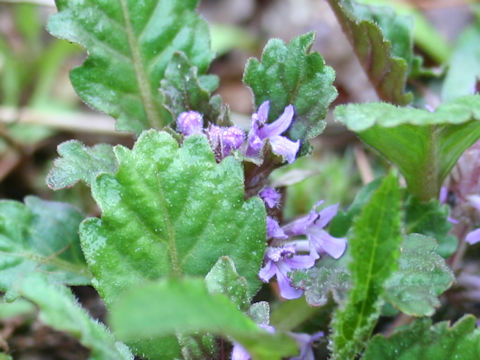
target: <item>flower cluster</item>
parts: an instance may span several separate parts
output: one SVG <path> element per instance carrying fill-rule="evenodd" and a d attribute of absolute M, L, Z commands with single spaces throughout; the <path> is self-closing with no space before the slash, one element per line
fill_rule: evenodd
<path fill-rule="evenodd" d="M 273 239 L 271 246 L 267 248 L 265 255 L 265 264 L 259 272 L 259 276 L 262 281 L 267 282 L 273 277 L 276 276 L 281 296 L 286 299 L 294 299 L 299 297 L 303 294 L 303 290 L 293 287 L 288 277 L 288 273 L 294 270 L 305 269 L 311 268 L 322 254 L 327 254 L 336 259 L 342 256 L 346 248 L 346 239 L 333 237 L 324 228 L 336 214 L 338 210 L 338 204 L 327 207 L 317 213 L 316 208 L 323 203 L 323 201 L 316 204 L 309 214 L 281 227 L 276 220 L 267 216 L 267 237 Z M 293 241 L 286 243 L 287 239 L 300 236 L 306 236 L 307 240 L 299 240 Z M 271 196 L 261 195 L 268 206 Z M 263 191 L 259 194 L 273 194 L 271 190 L 267 192 Z M 305 253 L 309 255 L 299 255 L 298 252 Z"/>
<path fill-rule="evenodd" d="M 291 164 L 294 161 L 300 146 L 300 141 L 293 142 L 285 136 L 281 136 L 292 124 L 294 113 L 294 109 L 292 105 L 288 105 L 281 116 L 276 120 L 267 124 L 269 109 L 269 102 L 265 101 L 259 108 L 257 112 L 252 115 L 251 120 L 251 127 L 248 134 L 248 139 L 244 153 L 247 157 L 254 158 L 261 158 L 263 148 L 267 141 L 270 143 L 273 153 L 282 156 L 284 160 Z M 188 111 L 180 114 L 177 119 L 177 130 L 186 137 L 197 134 L 205 133 L 218 160 L 220 160 L 231 154 L 233 151 L 241 148 L 245 139 L 245 134 L 241 129 L 235 126 L 227 127 L 223 127 L 211 125 L 204 131 L 203 117 L 200 113 L 193 111 Z"/>

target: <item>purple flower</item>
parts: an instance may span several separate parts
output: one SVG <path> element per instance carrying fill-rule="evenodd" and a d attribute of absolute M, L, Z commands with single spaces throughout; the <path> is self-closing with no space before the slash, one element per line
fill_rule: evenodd
<path fill-rule="evenodd" d="M 322 204 L 323 200 L 315 205 L 310 214 L 309 214 L 290 223 L 284 226 L 283 229 L 286 235 L 293 236 L 306 235 L 310 244 L 310 254 L 314 259 L 318 259 L 321 253 L 326 253 L 336 259 L 342 256 L 346 248 L 346 238 L 337 238 L 330 235 L 323 229 L 337 213 L 338 209 L 338 204 L 327 207 L 319 212 L 315 212 L 315 208 Z"/>
<path fill-rule="evenodd" d="M 470 244 L 472 245 L 477 243 L 480 242 L 480 228 L 469 232 L 466 236 L 465 241 Z"/>
<path fill-rule="evenodd" d="M 288 238 L 288 237 L 280 226 L 276 220 L 269 216 L 267 216 L 267 229 L 266 234 L 267 232 L 267 238 L 283 239 L 284 240 Z"/>
<path fill-rule="evenodd" d="M 231 356 L 231 360 L 250 360 L 251 358 L 250 354 L 249 354 L 243 346 L 236 342 L 234 342 Z M 272 334 L 276 331 L 275 330 L 273 326 L 272 326 L 261 324 L 258 326 L 264 329 L 268 332 Z"/>
<path fill-rule="evenodd" d="M 300 353 L 298 357 L 291 358 L 290 360 L 315 360 L 314 353 L 312 347 L 313 343 L 323 337 L 324 333 L 320 331 L 312 335 L 301 333 L 288 333 L 296 340 L 300 347 Z"/>
<path fill-rule="evenodd" d="M 259 194 L 269 208 L 273 208 L 277 206 L 279 203 L 281 198 L 281 194 L 274 189 L 270 187 L 265 187 Z"/>
<path fill-rule="evenodd" d="M 307 269 L 312 267 L 315 263 L 315 259 L 309 255 L 296 255 L 296 250 L 294 245 L 285 245 L 282 247 L 268 247 L 265 254 L 266 262 L 265 266 L 259 271 L 259 276 L 262 281 L 266 283 L 274 276 L 276 275 L 281 297 L 288 299 L 293 299 L 298 298 L 303 294 L 303 290 L 294 288 L 291 284 L 287 274 L 293 270 L 298 269 Z"/>
<path fill-rule="evenodd" d="M 214 125 L 210 125 L 206 132 L 212 148 L 217 156 L 217 159 L 220 160 L 231 154 L 232 151 L 240 148 L 244 141 L 245 137 L 244 132 L 239 128 L 234 126 L 228 127 L 221 127 Z"/>
<path fill-rule="evenodd" d="M 177 129 L 185 136 L 189 136 L 194 134 L 198 134 L 202 133 L 203 125 L 203 116 L 199 113 L 195 111 L 189 111 L 187 112 L 183 112 L 178 116 L 177 121 Z"/>
<path fill-rule="evenodd" d="M 251 128 L 248 137 L 248 145 L 246 151 L 246 156 L 259 156 L 264 144 L 267 139 L 269 140 L 274 153 L 280 155 L 290 163 L 294 161 L 300 146 L 298 139 L 295 143 L 286 137 L 280 135 L 288 129 L 293 121 L 294 111 L 293 105 L 288 105 L 285 109 L 283 113 L 278 119 L 271 123 L 267 123 L 269 110 L 269 101 L 266 101 L 261 104 L 257 112 L 252 115 L 251 122 Z"/>

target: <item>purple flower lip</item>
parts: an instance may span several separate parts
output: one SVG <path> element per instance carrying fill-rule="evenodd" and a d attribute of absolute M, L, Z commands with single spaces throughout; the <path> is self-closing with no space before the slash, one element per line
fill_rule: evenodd
<path fill-rule="evenodd" d="M 279 205 L 279 204 L 281 197 L 280 193 L 278 192 L 274 189 L 270 187 L 265 187 L 259 194 L 262 199 L 263 199 L 265 203 L 269 208 L 273 208 Z"/>
<path fill-rule="evenodd" d="M 308 269 L 312 267 L 315 263 L 315 259 L 309 255 L 296 255 L 295 245 L 288 244 L 281 247 L 268 247 L 265 255 L 266 261 L 265 265 L 259 272 L 259 277 L 264 282 L 268 282 L 274 276 L 276 276 L 281 296 L 286 299 L 296 299 L 303 295 L 303 289 L 298 289 L 292 286 L 287 274 L 293 270 Z"/>
<path fill-rule="evenodd" d="M 300 140 L 294 142 L 281 134 L 289 128 L 293 120 L 294 113 L 294 109 L 293 105 L 288 105 L 281 116 L 276 120 L 271 123 L 267 123 L 269 110 L 270 101 L 266 101 L 260 105 L 257 113 L 252 114 L 251 123 L 251 128 L 249 132 L 248 139 L 247 148 L 245 152 L 246 156 L 254 157 L 258 157 L 267 139 L 269 140 L 273 152 L 278 155 L 282 156 L 289 164 L 294 161 L 300 146 Z"/>
<path fill-rule="evenodd" d="M 322 201 L 316 204 L 309 214 L 294 221 L 282 227 L 283 230 L 287 236 L 295 236 L 306 235 L 310 244 L 310 254 L 314 259 L 318 259 L 322 253 L 326 253 L 336 259 L 340 258 L 343 254 L 346 248 L 346 238 L 337 238 L 332 236 L 323 229 L 335 216 L 338 211 L 338 204 L 327 207 L 318 212 L 314 210 L 324 202 Z"/>

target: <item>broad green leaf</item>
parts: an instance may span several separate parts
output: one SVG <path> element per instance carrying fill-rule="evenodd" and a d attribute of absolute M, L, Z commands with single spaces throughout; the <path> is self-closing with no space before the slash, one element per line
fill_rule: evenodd
<path fill-rule="evenodd" d="M 57 152 L 61 156 L 54 161 L 54 165 L 46 177 L 47 184 L 52 190 L 57 190 L 73 186 L 79 181 L 83 181 L 90 186 L 96 176 L 102 173 L 115 173 L 117 165 L 112 146 L 107 144 L 99 144 L 92 147 L 87 147 L 79 141 L 75 140 L 71 140 L 60 144 L 57 148 Z"/>
<path fill-rule="evenodd" d="M 169 63 L 165 73 L 165 77 L 161 82 L 160 90 L 164 97 L 165 107 L 171 114 L 174 120 L 179 114 L 185 111 L 193 110 L 202 114 L 205 122 L 216 124 L 218 123 L 227 124 L 229 120 L 222 118 L 226 116 L 226 110 L 222 105 L 222 101 L 219 95 L 211 97 L 211 93 L 218 85 L 218 78 L 215 76 L 210 76 L 204 75 L 200 77 L 197 74 L 197 68 L 192 66 L 185 55 L 177 52 L 173 56 Z M 204 87 L 205 80 L 213 84 L 209 89 Z"/>
<path fill-rule="evenodd" d="M 237 308 L 224 294 L 209 295 L 203 279 L 186 278 L 182 280 L 174 279 L 165 279 L 158 282 L 131 289 L 117 300 L 112 308 L 110 322 L 118 337 L 128 342 L 144 338 L 152 338 L 178 334 L 193 334 L 199 332 L 207 332 L 226 337 L 230 337 L 244 346 L 254 359 L 261 360 L 280 360 L 283 356 L 294 355 L 298 352 L 296 343 L 285 334 L 270 334 L 263 330 L 249 318 L 241 312 Z"/>
<path fill-rule="evenodd" d="M 350 274 L 346 266 L 347 258 L 345 253 L 341 259 L 337 260 L 326 256 L 320 259 L 313 268 L 303 271 L 295 271 L 291 277 L 295 286 L 305 290 L 305 298 L 308 304 L 312 306 L 324 306 L 328 301 L 330 292 L 337 303 L 341 303 L 350 287 Z"/>
<path fill-rule="evenodd" d="M 102 210 L 102 219 L 92 218 L 82 223 L 80 230 L 82 245 L 87 261 L 94 276 L 93 283 L 109 306 L 123 290 L 148 280 L 153 280 L 172 275 L 188 275 L 205 276 L 221 256 L 228 256 L 234 262 L 239 275 L 246 278 L 248 285 L 248 296 L 253 296 L 260 286 L 257 274 L 261 266 L 265 245 L 266 217 L 263 201 L 256 196 L 244 202 L 244 185 L 243 172 L 240 162 L 232 157 L 227 157 L 218 165 L 205 135 L 189 136 L 181 147 L 168 133 L 152 130 L 142 133 L 132 151 L 118 145 L 114 149 L 118 162 L 118 171 L 115 175 L 103 173 L 92 183 L 92 194 Z M 166 347 L 175 346 L 173 340 Z"/>
<path fill-rule="evenodd" d="M 397 176 L 391 174 L 386 177 L 356 218 L 353 225 L 352 234 L 348 240 L 351 259 L 348 267 L 351 273 L 352 287 L 348 294 L 345 305 L 336 311 L 332 324 L 333 331 L 332 338 L 333 359 L 354 359 L 357 353 L 362 350 L 372 331 L 380 314 L 380 307 L 382 303 L 383 287 L 386 281 L 396 269 L 402 240 L 401 231 L 401 202 Z"/>
<path fill-rule="evenodd" d="M 449 101 L 459 97 L 474 93 L 477 81 L 480 81 L 480 23 L 467 28 L 461 35 L 458 40 L 451 58 L 448 72 L 443 84 L 442 93 L 442 97 L 444 101 Z"/>
<path fill-rule="evenodd" d="M 326 65 L 321 55 L 316 52 L 310 53 L 314 38 L 314 33 L 309 33 L 293 39 L 288 45 L 278 39 L 271 39 L 265 47 L 262 55 L 261 62 L 253 58 L 249 60 L 246 66 L 243 80 L 252 90 L 255 96 L 255 103 L 257 107 L 265 101 L 270 99 L 270 107 L 269 120 L 273 121 L 281 115 L 287 105 L 291 104 L 295 105 L 295 116 L 294 121 L 288 132 L 289 137 L 294 140 L 300 139 L 305 140 L 316 136 L 322 132 L 325 126 L 325 118 L 329 105 L 337 97 L 337 92 L 333 84 L 335 73 L 333 69 Z"/>
<path fill-rule="evenodd" d="M 248 296 L 248 285 L 245 278 L 238 275 L 233 261 L 228 256 L 222 256 L 205 277 L 206 285 L 210 294 L 220 293 L 225 295 L 241 310 L 245 312 L 249 309 L 250 304 L 250 300 Z"/>
<path fill-rule="evenodd" d="M 209 65 L 213 55 L 210 49 L 209 31 L 205 22 L 195 11 L 198 0 L 148 0 L 139 2 L 132 0 L 81 1 L 69 0 L 55 0 L 59 12 L 50 18 L 48 29 L 52 35 L 81 45 L 88 51 L 89 56 L 83 65 L 71 71 L 71 81 L 76 91 L 87 104 L 116 118 L 118 129 L 139 133 L 143 130 L 152 127 L 162 128 L 170 123 L 170 117 L 162 107 L 162 98 L 158 90 L 167 65 L 175 51 L 183 51 L 202 74 Z"/>
<path fill-rule="evenodd" d="M 429 236 L 434 238 L 438 244 L 436 252 L 444 258 L 448 258 L 456 251 L 458 243 L 458 239 L 453 235 L 448 234 L 453 225 L 448 221 L 448 217 L 450 210 L 448 205 L 441 205 L 437 199 L 433 199 L 428 202 L 422 202 L 415 198 L 410 196 L 406 201 L 405 206 L 405 214 L 406 234 L 417 233 Z"/>
<path fill-rule="evenodd" d="M 381 99 L 394 104 L 405 105 L 412 101 L 412 95 L 404 93 L 409 67 L 412 61 L 413 53 L 412 24 L 410 18 L 397 15 L 391 8 L 370 6 L 357 3 L 351 0 L 327 0 L 333 10 L 353 48 L 360 62 Z"/>
<path fill-rule="evenodd" d="M 388 280 L 385 285 L 385 299 L 405 314 L 413 316 L 431 316 L 440 303 L 437 297 L 451 286 L 454 280 L 454 275 L 441 256 L 436 253 L 437 242 L 432 238 L 418 234 L 411 234 L 406 237 L 401 248 L 401 254 L 399 258 L 399 267 Z"/>
<path fill-rule="evenodd" d="M 31 273 L 38 272 L 46 273 L 53 280 L 73 285 L 85 285 L 90 283 L 89 274 L 80 248 L 78 234 L 78 227 L 84 216 L 78 210 L 67 204 L 45 201 L 35 197 L 27 197 L 24 204 L 16 201 L 4 200 L 0 201 L 0 288 L 11 295 L 15 295 L 14 285 L 21 279 Z"/>
<path fill-rule="evenodd" d="M 381 335 L 376 335 L 370 342 L 362 360 L 382 360 L 386 359 L 405 360 L 415 360 L 419 359 L 426 360 L 453 359 L 464 360 L 475 360 L 480 358 L 480 332 L 476 326 L 476 318 L 471 315 L 467 315 L 458 320 L 451 328 L 447 321 L 442 322 L 432 325 L 431 318 L 419 319 L 405 328 L 395 333 L 388 339 Z"/>
<path fill-rule="evenodd" d="M 443 181 L 455 164 L 462 153 L 480 137 L 480 95 L 472 95 L 459 98 L 438 107 L 435 112 L 407 107 L 403 108 L 384 103 L 353 104 L 345 106 L 338 106 L 335 110 L 335 117 L 353 131 L 365 142 L 374 148 L 389 160 L 398 166 L 406 180 L 409 192 L 423 201 L 437 198 Z"/>
<path fill-rule="evenodd" d="M 248 315 L 255 323 L 265 325 L 269 325 L 270 323 L 270 307 L 269 303 L 265 301 L 260 301 L 262 302 L 253 303 L 250 307 L 248 311 Z"/>
<path fill-rule="evenodd" d="M 39 274 L 34 274 L 27 277 L 18 284 L 18 290 L 21 295 L 36 304 L 40 310 L 40 319 L 45 323 L 55 329 L 68 332 L 75 337 L 85 346 L 91 349 L 90 360 L 133 360 L 133 356 L 125 345 L 117 341 L 104 325 L 96 320 L 92 319 L 88 313 L 84 310 L 67 287 L 51 283 L 46 277 Z"/>

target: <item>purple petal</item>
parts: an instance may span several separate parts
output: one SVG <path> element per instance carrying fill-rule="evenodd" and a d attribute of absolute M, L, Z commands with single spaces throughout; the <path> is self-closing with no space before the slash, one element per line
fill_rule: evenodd
<path fill-rule="evenodd" d="M 326 253 L 336 259 L 340 258 L 343 254 L 346 248 L 346 238 L 337 238 L 330 235 L 326 231 L 316 227 L 310 227 L 307 232 L 307 236 L 314 246 L 318 253 Z"/>
<path fill-rule="evenodd" d="M 265 265 L 265 266 L 261 268 L 258 274 L 259 277 L 263 282 L 268 283 L 273 276 L 275 275 L 277 268 L 274 262 L 269 260 L 268 259 Z"/>
<path fill-rule="evenodd" d="M 300 141 L 298 140 L 294 142 L 287 138 L 282 136 L 274 136 L 269 138 L 271 143 L 272 151 L 276 154 L 281 155 L 290 164 L 294 162 L 297 153 L 300 147 Z"/>
<path fill-rule="evenodd" d="M 459 222 L 458 220 L 454 218 L 449 216 L 448 218 L 447 216 L 447 221 L 453 224 L 458 224 Z"/>
<path fill-rule="evenodd" d="M 285 273 L 284 275 L 282 271 L 276 271 L 278 287 L 279 285 L 280 295 L 285 299 L 295 299 L 301 297 L 303 293 L 303 290 L 294 288 L 290 283 L 290 281 L 287 276 Z"/>
<path fill-rule="evenodd" d="M 249 135 L 248 140 L 248 145 L 245 154 L 248 156 L 258 156 L 263 146 L 263 140 L 255 134 L 251 132 Z"/>
<path fill-rule="evenodd" d="M 289 128 L 291 124 L 293 119 L 294 111 L 293 105 L 288 105 L 285 109 L 281 116 L 276 120 L 270 124 L 266 124 L 258 129 L 258 135 L 263 139 L 270 138 L 274 136 L 278 136 L 280 135 Z"/>
<path fill-rule="evenodd" d="M 480 228 L 479 228 L 468 233 L 465 239 L 466 242 L 472 245 L 478 243 L 480 240 Z"/>
<path fill-rule="evenodd" d="M 232 354 L 231 352 L 231 360 L 250 360 L 251 358 L 250 354 L 247 352 L 245 348 L 239 344 L 240 343 L 235 342 L 233 344 Z"/>
<path fill-rule="evenodd" d="M 288 236 L 293 236 L 306 235 L 307 229 L 310 225 L 311 226 L 316 219 L 318 215 L 315 211 L 311 211 L 310 213 L 283 226 L 282 228 Z"/>
<path fill-rule="evenodd" d="M 260 196 L 269 208 L 273 208 L 277 206 L 279 203 L 281 198 L 281 194 L 271 187 L 265 187 L 259 194 Z"/>
<path fill-rule="evenodd" d="M 308 269 L 314 266 L 315 262 L 315 258 L 309 255 L 296 255 L 289 258 L 285 258 L 283 262 L 291 269 Z"/>
<path fill-rule="evenodd" d="M 318 332 L 312 335 L 300 333 L 289 333 L 297 342 L 300 347 L 300 356 L 292 358 L 289 360 L 315 360 L 314 354 L 312 346 L 314 342 L 324 336 L 324 332 Z"/>
<path fill-rule="evenodd" d="M 338 211 L 339 205 L 340 204 L 336 204 L 327 207 L 322 210 L 318 213 L 319 217 L 316 221 L 315 219 L 314 225 L 311 225 L 316 227 L 321 228 L 325 227 L 336 215 Z"/>
<path fill-rule="evenodd" d="M 277 221 L 269 216 L 267 216 L 267 238 L 283 239 L 287 239 L 288 237 L 279 225 Z"/>
<path fill-rule="evenodd" d="M 234 126 L 230 126 L 232 127 L 223 128 L 222 138 L 223 144 L 224 149 L 227 149 L 228 155 L 232 150 L 236 150 L 241 147 L 244 141 L 245 137 L 243 130 Z"/>
<path fill-rule="evenodd" d="M 439 201 L 442 205 L 443 204 L 446 202 L 448 194 L 448 189 L 444 186 L 442 186 L 440 190 L 439 197 Z"/>
<path fill-rule="evenodd" d="M 203 128 L 203 116 L 199 113 L 195 111 L 189 111 L 187 112 L 183 112 L 178 116 L 177 121 L 177 128 L 183 135 L 188 136 L 201 133 Z"/>
<path fill-rule="evenodd" d="M 257 111 L 258 112 L 254 114 L 256 118 L 260 125 L 262 125 L 266 123 L 268 119 L 269 109 L 270 101 L 267 100 L 261 104 Z"/>

